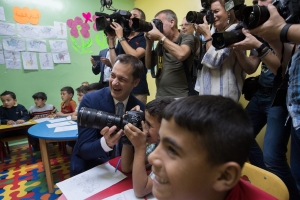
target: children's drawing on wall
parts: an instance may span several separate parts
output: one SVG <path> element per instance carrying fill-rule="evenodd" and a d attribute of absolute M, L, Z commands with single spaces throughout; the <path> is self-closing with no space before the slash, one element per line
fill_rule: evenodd
<path fill-rule="evenodd" d="M 71 63 L 70 56 L 71 55 L 67 52 L 61 52 L 57 53 L 52 53 L 53 62 L 56 63 Z"/>
<path fill-rule="evenodd" d="M 18 36 L 28 38 L 39 38 L 39 31 L 37 27 L 37 26 L 28 25 L 18 24 L 17 25 Z"/>
<path fill-rule="evenodd" d="M 64 52 L 68 51 L 68 48 L 66 40 L 49 40 L 49 41 L 51 52 Z"/>
<path fill-rule="evenodd" d="M 75 51 L 81 54 L 88 53 L 92 53 L 92 50 L 88 49 L 92 46 L 92 39 L 91 41 L 89 30 L 90 30 L 90 26 L 88 23 L 84 23 L 82 19 L 82 18 L 78 17 L 78 16 L 73 19 L 68 19 L 66 23 L 67 25 L 70 29 L 71 39 L 73 43 L 73 45 L 72 46 Z M 80 43 L 79 43 L 76 41 L 80 41 Z"/>
<path fill-rule="evenodd" d="M 2 42 L 0 42 L 0 50 L 4 50 L 2 48 Z M 1 40 L 0 39 L 0 41 L 1 41 Z"/>
<path fill-rule="evenodd" d="M 21 7 L 16 6 L 13 8 L 14 18 L 14 19 L 17 23 L 24 24 L 28 23 L 36 25 L 39 24 L 39 19 L 41 18 L 41 14 L 39 10 L 35 8 L 31 9 L 31 10 L 27 7 L 19 8 Z"/>
<path fill-rule="evenodd" d="M 2 50 L 0 50 L 0 64 L 5 64 L 5 62 L 4 55 Z"/>
<path fill-rule="evenodd" d="M 20 52 L 14 51 L 9 51 L 5 50 L 4 52 L 6 67 L 6 69 L 22 69 L 22 66 L 20 58 Z"/>
<path fill-rule="evenodd" d="M 26 45 L 27 51 L 42 52 L 47 52 L 46 45 L 46 40 L 29 39 L 26 39 Z"/>
<path fill-rule="evenodd" d="M 38 26 L 40 32 L 39 33 L 39 38 L 57 38 L 57 32 L 55 27 L 53 26 Z"/>
<path fill-rule="evenodd" d="M 52 57 L 52 54 L 50 53 L 39 53 L 40 67 L 43 71 L 44 70 L 54 69 Z"/>
<path fill-rule="evenodd" d="M 4 8 L 2 7 L 0 7 L 0 20 L 5 21 L 6 21 L 5 16 Z"/>
<path fill-rule="evenodd" d="M 20 38 L 8 37 L 4 37 L 2 38 L 3 44 L 3 46 L 4 50 L 13 51 L 25 51 L 25 43 L 24 39 Z"/>
<path fill-rule="evenodd" d="M 57 38 L 65 38 L 66 40 L 67 36 L 67 30 L 66 23 L 62 22 L 60 22 L 54 21 L 54 26 L 56 30 Z"/>
<path fill-rule="evenodd" d="M 10 23 L 0 22 L 0 35 L 4 35 L 11 36 L 16 35 L 15 28 L 15 24 Z"/>
<path fill-rule="evenodd" d="M 38 66 L 37 62 L 36 53 L 34 52 L 22 52 L 22 54 L 23 66 L 25 70 L 38 70 Z"/>

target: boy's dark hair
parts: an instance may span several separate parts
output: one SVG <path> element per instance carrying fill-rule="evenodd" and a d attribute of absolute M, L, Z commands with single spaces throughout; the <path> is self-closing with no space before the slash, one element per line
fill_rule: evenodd
<path fill-rule="evenodd" d="M 8 91 L 4 91 L 0 96 L 3 96 L 10 95 L 15 101 L 16 97 L 16 96 L 14 92 Z"/>
<path fill-rule="evenodd" d="M 89 86 L 87 86 L 87 91 L 89 92 L 90 91 L 102 89 L 104 86 L 103 84 L 99 82 L 97 82 L 89 84 Z"/>
<path fill-rule="evenodd" d="M 121 54 L 117 56 L 115 63 L 118 61 L 123 64 L 130 64 L 133 68 L 133 73 L 132 73 L 134 81 L 135 80 L 141 78 L 142 75 L 144 71 L 144 66 L 142 62 L 136 57 L 129 54 Z"/>
<path fill-rule="evenodd" d="M 35 93 L 32 97 L 34 99 L 38 99 L 47 100 L 47 95 L 43 92 L 39 92 Z"/>
<path fill-rule="evenodd" d="M 69 94 L 72 94 L 74 97 L 74 91 L 72 87 L 68 86 L 64 87 L 59 91 L 65 91 Z"/>
<path fill-rule="evenodd" d="M 169 97 L 162 97 L 153 100 L 146 104 L 145 109 L 151 116 L 156 117 L 159 123 L 161 123 L 163 112 L 164 108 L 176 99 Z"/>
<path fill-rule="evenodd" d="M 88 86 L 81 86 L 77 88 L 76 87 L 76 91 L 79 93 L 81 93 L 86 94 L 88 91 Z"/>
<path fill-rule="evenodd" d="M 200 140 L 202 145 L 207 151 L 207 161 L 214 165 L 222 164 L 230 161 L 237 162 L 242 167 L 248 156 L 254 139 L 253 136 L 253 129 L 250 121 L 242 106 L 236 103 L 231 99 L 221 96 L 204 95 L 200 96 L 190 96 L 173 102 L 165 108 L 163 115 L 164 119 L 169 120 L 173 118 L 177 125 L 194 133 Z"/>
<path fill-rule="evenodd" d="M 146 18 L 144 11 L 140 10 L 142 9 L 137 8 L 133 8 L 132 10 L 136 10 L 140 13 L 141 19 L 145 20 Z"/>

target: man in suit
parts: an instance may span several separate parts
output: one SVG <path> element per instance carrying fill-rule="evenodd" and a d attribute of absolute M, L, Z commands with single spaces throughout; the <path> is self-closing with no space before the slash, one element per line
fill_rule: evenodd
<path fill-rule="evenodd" d="M 90 108 L 114 114 L 120 114 L 120 110 L 124 113 L 138 105 L 144 112 L 144 104 L 130 94 L 133 88 L 138 85 L 144 67 L 141 61 L 137 58 L 128 54 L 123 54 L 118 56 L 111 73 L 109 81 L 109 86 L 97 91 L 92 92 L 85 95 L 80 103 L 79 110 L 83 107 Z M 108 127 L 108 126 L 101 129 L 89 128 L 78 125 L 78 139 L 74 148 L 71 160 L 71 177 L 92 168 L 109 160 L 109 153 L 113 150 L 115 145 L 119 144 L 119 140 L 123 132 L 122 128 L 115 134 L 117 126 Z M 123 109 L 117 107 L 120 103 L 124 105 Z"/>
<path fill-rule="evenodd" d="M 112 67 L 111 63 L 109 59 L 110 55 L 109 54 L 108 48 L 101 50 L 99 54 L 100 58 L 100 61 L 95 61 L 91 56 L 92 70 L 95 75 L 98 75 L 100 72 L 100 81 L 99 81 L 104 87 L 108 87 L 109 85 L 109 79 L 111 71 L 111 67 Z"/>

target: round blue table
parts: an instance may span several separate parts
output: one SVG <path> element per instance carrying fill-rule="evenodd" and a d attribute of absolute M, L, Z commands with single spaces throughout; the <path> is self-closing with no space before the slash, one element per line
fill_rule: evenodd
<path fill-rule="evenodd" d="M 40 148 L 41 155 L 46 175 L 46 179 L 49 193 L 53 193 L 54 191 L 54 184 L 52 175 L 51 171 L 51 167 L 49 157 L 47 145 L 47 143 L 52 142 L 60 142 L 67 141 L 76 140 L 78 136 L 78 130 L 72 130 L 60 132 L 54 132 L 55 128 L 49 128 L 48 129 L 47 124 L 51 124 L 50 122 L 46 121 L 47 122 L 42 122 L 32 126 L 28 130 L 29 135 L 33 136 L 34 137 L 39 138 Z"/>

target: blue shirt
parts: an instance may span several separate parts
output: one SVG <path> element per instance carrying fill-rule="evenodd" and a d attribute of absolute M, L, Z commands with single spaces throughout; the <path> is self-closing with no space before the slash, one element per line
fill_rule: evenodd
<path fill-rule="evenodd" d="M 289 113 L 292 118 L 293 126 L 296 130 L 300 128 L 300 50 L 293 55 L 291 62 L 291 65 L 289 69 L 289 84 L 287 94 L 287 106 Z"/>
<path fill-rule="evenodd" d="M 140 81 L 138 85 L 133 89 L 131 93 L 134 94 L 145 94 L 149 95 L 149 91 L 147 81 L 146 79 L 147 69 L 145 66 L 145 57 L 144 57 L 140 59 L 142 62 L 144 66 L 144 72 L 140 78 Z M 130 39 L 130 41 L 127 37 L 126 40 L 130 46 L 134 49 L 136 49 L 140 47 L 146 49 L 146 41 L 144 37 L 144 33 L 142 32 L 141 31 L 138 35 Z M 115 49 L 116 55 L 125 54 L 125 52 L 122 47 L 122 46 L 119 41 Z"/>

